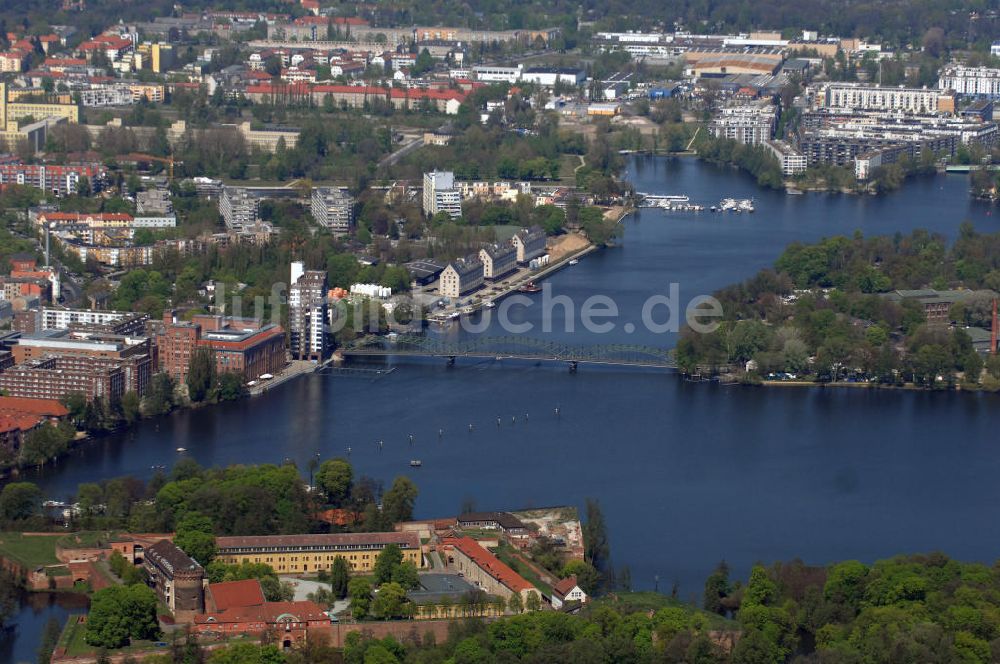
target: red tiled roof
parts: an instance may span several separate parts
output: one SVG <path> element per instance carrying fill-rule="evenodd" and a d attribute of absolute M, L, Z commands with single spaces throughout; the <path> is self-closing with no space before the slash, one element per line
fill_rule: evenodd
<path fill-rule="evenodd" d="M 0 414 L 0 433 L 5 433 L 19 430 L 22 431 L 29 431 L 33 429 L 41 423 L 43 419 L 42 416 L 22 414 L 18 415 L 12 414 Z"/>
<path fill-rule="evenodd" d="M 254 579 L 208 584 L 208 591 L 215 611 L 226 611 L 236 608 L 258 606 L 263 605 L 266 601 L 259 580 Z"/>
<path fill-rule="evenodd" d="M 571 576 L 561 580 L 553 586 L 553 592 L 560 597 L 564 597 L 574 589 L 578 585 L 576 576 Z"/>
<path fill-rule="evenodd" d="M 8 414 L 19 413 L 51 417 L 64 417 L 69 415 L 69 411 L 60 401 L 53 399 L 40 399 L 4 396 L 0 396 L 0 413 Z"/>
<path fill-rule="evenodd" d="M 225 536 L 216 538 L 216 547 L 220 551 L 231 548 L 237 548 L 263 546 L 278 547 L 354 545 L 385 545 L 394 543 L 402 547 L 419 548 L 419 536 L 414 533 L 376 532 L 374 533 L 348 533 L 288 535 L 246 536 Z"/>
<path fill-rule="evenodd" d="M 292 602 L 266 602 L 259 606 L 236 607 L 223 611 L 196 615 L 194 619 L 195 624 L 228 623 L 241 623 L 245 622 L 260 623 L 275 623 L 278 617 L 288 614 L 295 617 L 298 622 L 311 621 L 329 621 L 329 617 L 320 605 L 310 601 L 294 601 Z"/>
<path fill-rule="evenodd" d="M 471 559 L 474 564 L 514 592 L 520 592 L 534 588 L 529 582 L 470 537 L 462 537 L 445 540 L 445 544 L 450 544 L 455 548 Z"/>

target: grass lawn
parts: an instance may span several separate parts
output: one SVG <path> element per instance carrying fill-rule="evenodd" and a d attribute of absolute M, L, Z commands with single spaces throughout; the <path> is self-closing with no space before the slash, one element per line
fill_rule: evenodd
<path fill-rule="evenodd" d="M 45 565 L 57 564 L 59 562 L 55 555 L 56 542 L 61 538 L 50 536 L 28 536 L 13 532 L 0 533 L 0 554 L 26 567 L 33 568 Z"/>
<path fill-rule="evenodd" d="M 541 591 L 546 597 L 552 597 L 552 587 L 540 579 L 534 570 L 514 555 L 510 546 L 505 543 L 498 548 L 494 550 L 495 555 L 506 564 Z"/>
<path fill-rule="evenodd" d="M 71 616 L 67 622 L 58 642 L 60 646 L 66 649 L 67 656 L 80 656 L 94 651 L 93 647 L 86 644 L 84 639 L 85 635 L 85 625 L 76 621 L 75 617 Z"/>
<path fill-rule="evenodd" d="M 58 538 L 58 545 L 64 548 L 94 548 L 110 541 L 117 535 L 117 531 L 82 531 L 75 533 L 70 533 Z"/>

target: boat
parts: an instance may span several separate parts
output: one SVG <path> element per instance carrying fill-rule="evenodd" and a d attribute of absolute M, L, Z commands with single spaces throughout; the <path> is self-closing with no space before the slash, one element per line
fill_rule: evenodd
<path fill-rule="evenodd" d="M 269 380 L 274 378 L 273 374 L 267 373 L 266 373 L 259 376 L 259 380 Z"/>
<path fill-rule="evenodd" d="M 494 302 L 492 300 L 488 300 L 482 305 L 486 308 L 493 308 L 496 306 Z"/>
<path fill-rule="evenodd" d="M 580 262 L 579 261 L 578 259 L 571 259 L 568 264 L 571 266 L 576 265 Z"/>
<path fill-rule="evenodd" d="M 535 293 L 539 292 L 543 289 L 532 281 L 528 281 L 528 282 L 522 285 L 518 290 L 523 293 Z"/>
<path fill-rule="evenodd" d="M 181 453 L 186 452 L 186 448 L 182 447 L 178 447 L 177 449 L 176 447 L 176 452 Z"/>
<path fill-rule="evenodd" d="M 422 461 L 420 460 L 410 460 L 409 465 L 412 467 L 421 467 L 422 465 Z"/>

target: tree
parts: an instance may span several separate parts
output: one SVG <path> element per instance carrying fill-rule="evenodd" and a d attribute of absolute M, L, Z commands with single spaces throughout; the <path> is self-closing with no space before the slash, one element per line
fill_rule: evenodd
<path fill-rule="evenodd" d="M 381 552 L 377 555 L 373 570 L 376 585 L 381 585 L 391 581 L 397 568 L 401 563 L 403 559 L 403 555 L 401 550 L 398 545 L 391 543 L 383 548 Z"/>
<path fill-rule="evenodd" d="M 413 516 L 413 511 L 418 493 L 416 485 L 408 478 L 404 476 L 399 476 L 394 481 L 392 485 L 383 498 L 383 513 L 390 524 L 411 520 Z"/>
<path fill-rule="evenodd" d="M 330 572 L 329 579 L 332 594 L 339 600 L 344 599 L 347 595 L 350 578 L 350 573 L 347 561 L 343 556 L 336 556 Z"/>
<path fill-rule="evenodd" d="M 521 596 L 518 592 L 511 595 L 508 601 L 508 608 L 511 613 L 518 614 L 522 613 L 524 609 L 524 604 Z"/>
<path fill-rule="evenodd" d="M 153 590 L 142 584 L 127 586 L 111 586 L 98 591 L 92 596 L 90 610 L 87 617 L 85 639 L 88 644 L 105 648 L 119 648 L 128 644 L 131 639 L 153 639 L 159 635 L 159 627 L 156 613 L 157 599 Z"/>
<path fill-rule="evenodd" d="M 348 591 L 351 601 L 352 615 L 357 619 L 361 619 L 367 616 L 371 605 L 372 586 L 368 579 L 360 577 L 355 577 L 349 582 Z"/>
<path fill-rule="evenodd" d="M 143 399 L 143 410 L 150 415 L 162 415 L 170 412 L 174 405 L 174 395 L 175 385 L 173 377 L 163 371 L 154 375 L 150 381 Z"/>
<path fill-rule="evenodd" d="M 177 524 L 174 543 L 182 550 L 203 566 L 209 565 L 214 557 L 216 552 L 215 537 L 213 533 L 212 522 L 209 518 L 196 512 L 191 512 L 184 515 Z"/>
<path fill-rule="evenodd" d="M 192 354 L 189 364 L 186 382 L 190 399 L 195 402 L 203 402 L 208 395 L 215 378 L 215 358 L 211 351 L 205 348 L 197 348 Z"/>
<path fill-rule="evenodd" d="M 353 481 L 353 470 L 351 465 L 346 459 L 337 458 L 325 461 L 320 466 L 315 477 L 316 486 L 324 493 L 327 502 L 338 507 L 344 504 L 350 494 Z"/>
<path fill-rule="evenodd" d="M 42 492 L 36 485 L 30 482 L 14 482 L 4 486 L 0 494 L 0 521 L 9 523 L 25 520 L 35 515 L 41 506 Z"/>
<path fill-rule="evenodd" d="M 219 650 L 213 651 L 208 658 L 208 664 L 284 664 L 285 658 L 277 646 L 252 643 L 238 643 Z"/>
<path fill-rule="evenodd" d="M 564 578 L 572 576 L 576 577 L 578 585 L 589 595 L 594 594 L 597 590 L 600 576 L 596 569 L 590 564 L 585 561 L 577 559 L 571 559 L 565 565 L 562 570 L 562 575 Z"/>
<path fill-rule="evenodd" d="M 380 619 L 400 618 L 405 616 L 406 591 L 402 586 L 396 583 L 391 582 L 381 585 L 371 606 L 371 612 L 374 617 Z"/>
<path fill-rule="evenodd" d="M 539 593 L 533 591 L 529 591 L 525 603 L 525 607 L 528 611 L 532 612 L 540 610 L 541 604 Z"/>
<path fill-rule="evenodd" d="M 731 592 L 731 585 L 729 579 L 729 568 L 727 563 L 723 560 L 718 564 L 713 572 L 706 580 L 704 589 L 703 608 L 707 611 L 714 613 L 726 614 L 721 601 Z"/>
<path fill-rule="evenodd" d="M 393 571 L 391 580 L 405 589 L 409 590 L 418 588 L 420 585 L 418 572 L 415 564 L 410 561 L 402 561 Z"/>
<path fill-rule="evenodd" d="M 243 398 L 249 394 L 241 374 L 234 372 L 225 372 L 217 377 L 215 389 L 216 398 L 220 401 L 231 401 Z"/>
<path fill-rule="evenodd" d="M 585 546 L 585 557 L 598 572 L 606 573 L 606 566 L 610 556 L 610 546 L 602 510 L 597 500 L 588 498 L 586 502 L 586 509 L 587 521 L 583 528 L 583 534 Z"/>

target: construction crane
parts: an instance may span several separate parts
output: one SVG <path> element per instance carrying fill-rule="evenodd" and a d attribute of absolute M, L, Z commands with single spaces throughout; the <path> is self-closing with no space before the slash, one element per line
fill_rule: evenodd
<path fill-rule="evenodd" d="M 161 157 L 143 153 L 131 153 L 127 155 L 124 160 L 140 162 L 138 161 L 157 162 L 167 164 L 168 168 L 168 176 L 170 180 L 174 180 L 174 164 L 183 164 L 183 162 L 174 160 L 173 156 Z"/>

